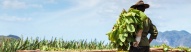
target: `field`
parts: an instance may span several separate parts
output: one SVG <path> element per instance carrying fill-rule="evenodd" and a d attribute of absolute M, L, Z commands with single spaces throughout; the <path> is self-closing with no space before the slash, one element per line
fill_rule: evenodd
<path fill-rule="evenodd" d="M 22 51 L 27 50 L 39 52 L 39 51 L 43 52 L 47 51 L 45 52 L 55 51 L 59 51 L 63 52 L 61 51 L 68 52 L 88 52 L 92 51 L 97 52 L 97 51 L 100 52 L 108 52 L 106 51 L 112 52 L 113 50 L 113 52 L 117 51 L 117 49 L 112 47 L 112 45 L 108 43 L 105 44 L 104 41 L 97 41 L 96 39 L 88 42 L 87 40 L 78 40 L 66 41 L 62 39 L 53 38 L 50 40 L 35 38 L 36 39 L 30 38 L 26 38 L 28 39 L 23 40 L 25 39 L 3 39 L 3 40 L 0 45 L 0 51 L 5 52 L 14 52 L 18 51 L 19 52 L 19 49 L 22 52 Z M 159 45 L 151 46 L 151 51 L 163 51 L 161 52 L 170 51 L 182 51 L 191 52 L 191 48 L 185 47 L 176 47 L 174 48 L 169 46 L 165 44 L 163 44 Z"/>

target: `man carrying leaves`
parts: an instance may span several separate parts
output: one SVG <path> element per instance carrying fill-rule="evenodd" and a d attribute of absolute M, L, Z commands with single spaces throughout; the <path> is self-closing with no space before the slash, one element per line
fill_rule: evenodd
<path fill-rule="evenodd" d="M 109 33 L 107 33 L 109 39 L 112 45 L 116 48 L 118 48 L 118 51 L 127 51 L 129 49 L 129 52 L 149 52 L 150 44 L 150 42 L 154 39 L 156 39 L 158 32 L 154 24 L 152 24 L 151 20 L 147 17 L 145 13 L 144 14 L 145 9 L 149 8 L 149 5 L 147 4 L 143 4 L 145 3 L 141 0 L 139 1 L 134 5 L 132 5 L 128 11 L 123 10 L 123 12 L 121 13 L 119 18 L 113 28 Z M 152 34 L 151 35 L 149 39 L 147 37 L 148 33 Z M 128 48 L 130 47 L 130 49 Z"/>

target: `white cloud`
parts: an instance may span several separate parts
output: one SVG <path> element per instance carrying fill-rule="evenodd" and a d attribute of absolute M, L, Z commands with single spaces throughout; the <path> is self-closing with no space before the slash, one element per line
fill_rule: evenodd
<path fill-rule="evenodd" d="M 150 1 L 146 2 L 149 4 L 151 8 L 161 8 L 162 6 L 160 4 Z"/>
<path fill-rule="evenodd" d="M 99 4 L 102 0 L 79 0 L 81 1 L 77 1 L 79 5 L 86 7 L 93 7 Z"/>
<path fill-rule="evenodd" d="M 25 8 L 27 7 L 25 2 L 21 2 L 17 0 L 4 0 L 2 3 L 3 8 L 7 9 L 8 8 L 18 9 Z"/>
<path fill-rule="evenodd" d="M 43 8 L 43 5 L 37 4 L 32 4 L 29 6 L 36 8 Z"/>
<path fill-rule="evenodd" d="M 55 3 L 57 1 L 55 0 L 45 0 L 50 3 Z"/>
<path fill-rule="evenodd" d="M 18 22 L 31 21 L 33 19 L 29 18 L 25 18 L 27 17 L 23 18 L 15 16 L 11 16 L 3 15 L 4 16 L 0 16 L 0 20 L 5 21 L 11 21 Z"/>
<path fill-rule="evenodd" d="M 57 4 L 59 0 L 40 0 L 42 1 L 43 1 L 44 4 Z M 39 0 L 35 0 L 38 1 L 39 1 Z"/>
<path fill-rule="evenodd" d="M 2 7 L 2 8 L 7 9 L 20 9 L 33 8 L 42 8 L 44 6 L 40 4 L 32 4 L 32 3 L 20 0 L 3 0 L 2 5 L 1 3 Z"/>

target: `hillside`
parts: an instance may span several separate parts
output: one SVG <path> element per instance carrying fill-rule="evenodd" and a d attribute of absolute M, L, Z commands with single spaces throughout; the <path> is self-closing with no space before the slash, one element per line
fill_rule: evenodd
<path fill-rule="evenodd" d="M 21 38 L 15 35 L 10 35 L 6 36 L 0 35 L 0 42 L 4 39 L 2 38 L 7 39 L 13 39 L 11 38 L 15 39 L 19 39 Z"/>
<path fill-rule="evenodd" d="M 188 32 L 184 30 L 180 31 L 172 30 L 174 31 L 171 31 L 159 32 L 157 39 L 152 42 L 151 45 L 158 45 L 163 43 L 167 43 L 165 44 L 175 47 L 180 46 L 184 46 L 191 47 L 191 34 Z"/>

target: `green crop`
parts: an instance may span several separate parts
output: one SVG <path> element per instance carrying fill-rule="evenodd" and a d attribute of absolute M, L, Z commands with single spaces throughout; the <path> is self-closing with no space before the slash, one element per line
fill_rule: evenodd
<path fill-rule="evenodd" d="M 135 36 L 137 29 L 142 29 L 143 27 L 143 21 L 147 19 L 147 16 L 141 11 L 134 9 L 130 8 L 128 12 L 124 10 L 122 12 L 119 17 L 119 18 L 115 24 L 114 25 L 113 29 L 109 32 L 107 34 L 110 41 L 116 49 L 117 47 L 125 45 L 125 46 L 129 47 L 129 43 L 135 41 L 134 37 L 132 36 Z M 139 28 L 136 28 L 137 27 Z"/>
<path fill-rule="evenodd" d="M 191 48 L 185 47 L 184 46 L 174 47 L 169 46 L 166 44 L 162 44 L 160 45 L 155 45 L 150 47 L 155 48 L 163 48 L 163 52 L 174 51 L 172 50 L 177 50 L 181 52 L 182 50 L 182 52 L 186 51 L 187 52 L 191 52 Z"/>
<path fill-rule="evenodd" d="M 16 52 L 16 50 L 33 50 L 40 49 L 42 51 L 60 51 L 75 50 L 97 50 L 108 49 L 112 49 L 114 48 L 110 45 L 112 44 L 106 43 L 108 44 L 104 44 L 104 41 L 97 41 L 96 39 L 91 41 L 83 40 L 74 41 L 76 40 L 68 41 L 66 41 L 62 39 L 53 38 L 50 40 L 46 40 L 45 38 L 43 39 L 35 38 L 37 39 L 30 38 L 32 39 L 26 38 L 25 40 L 21 39 L 4 39 L 0 44 L 0 52 Z"/>
<path fill-rule="evenodd" d="M 23 38 L 21 39 L 3 39 L 0 44 L 0 52 L 16 52 L 16 50 L 33 50 L 40 49 L 42 51 L 69 51 L 67 50 L 74 51 L 89 50 L 107 50 L 105 49 L 109 50 L 107 49 L 111 50 L 115 50 L 115 47 L 114 49 L 113 44 L 108 43 L 104 44 L 104 41 L 97 41 L 96 39 L 91 41 L 84 40 L 80 40 L 76 41 L 78 40 L 64 41 L 66 40 L 59 38 L 61 39 L 55 38 L 50 39 L 52 40 L 46 40 L 45 38 L 43 39 L 38 38 L 32 39 L 34 38 L 29 38 L 23 39 Z M 172 49 L 178 49 L 184 51 L 191 52 L 191 48 L 185 47 L 179 47 L 173 48 L 165 44 L 161 44 L 163 45 L 150 46 L 156 48 L 163 48 L 165 52 L 166 51 Z"/>

